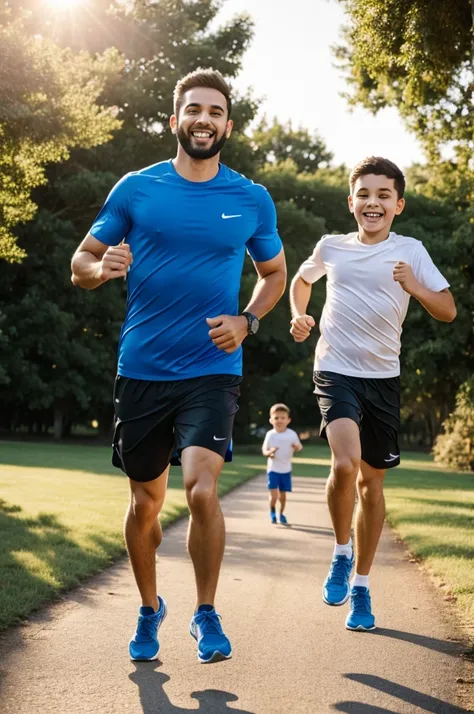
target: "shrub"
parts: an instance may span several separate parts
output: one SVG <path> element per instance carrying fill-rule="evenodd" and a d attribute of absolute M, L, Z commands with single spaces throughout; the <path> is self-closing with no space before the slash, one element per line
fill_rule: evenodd
<path fill-rule="evenodd" d="M 469 381 L 465 382 L 460 388 L 456 398 L 456 406 L 454 411 L 443 423 L 444 432 L 438 436 L 433 449 L 434 458 L 437 463 L 454 468 L 461 471 L 474 471 L 474 376 Z"/>

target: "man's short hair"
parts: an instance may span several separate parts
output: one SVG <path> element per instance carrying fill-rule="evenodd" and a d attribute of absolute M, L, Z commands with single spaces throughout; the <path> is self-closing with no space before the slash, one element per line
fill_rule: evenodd
<path fill-rule="evenodd" d="M 199 68 L 189 73 L 177 82 L 173 93 L 174 109 L 174 114 L 178 116 L 181 106 L 183 97 L 186 92 L 197 87 L 202 87 L 215 89 L 222 93 L 226 100 L 228 115 L 229 119 L 232 107 L 231 92 L 230 87 L 220 72 L 211 68 Z"/>
<path fill-rule="evenodd" d="M 365 158 L 356 165 L 351 172 L 349 180 L 351 193 L 352 193 L 357 179 L 363 176 L 371 174 L 378 175 L 384 175 L 394 180 L 394 184 L 399 198 L 403 198 L 406 184 L 404 175 L 397 165 L 389 160 L 382 157 L 371 156 Z"/>
<path fill-rule="evenodd" d="M 288 406 L 286 404 L 282 403 L 275 403 L 270 409 L 270 416 L 271 416 L 277 412 L 283 412 L 287 413 L 288 416 L 290 416 L 290 410 Z"/>

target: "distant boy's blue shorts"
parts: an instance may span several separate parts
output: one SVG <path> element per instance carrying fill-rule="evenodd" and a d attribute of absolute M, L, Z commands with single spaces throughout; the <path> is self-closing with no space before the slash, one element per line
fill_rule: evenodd
<path fill-rule="evenodd" d="M 292 492 L 292 472 L 284 473 L 280 473 L 271 471 L 267 473 L 268 479 L 268 489 L 277 489 L 283 492 Z"/>

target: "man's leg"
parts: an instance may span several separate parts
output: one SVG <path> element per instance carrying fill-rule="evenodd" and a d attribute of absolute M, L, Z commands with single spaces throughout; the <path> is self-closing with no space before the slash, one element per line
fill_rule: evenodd
<path fill-rule="evenodd" d="M 161 527 L 158 516 L 162 508 L 166 492 L 169 468 L 168 466 L 165 471 L 157 478 L 151 481 L 141 482 L 130 479 L 131 498 L 125 519 L 124 533 L 128 551 L 135 578 L 142 600 L 142 606 L 151 607 L 157 612 L 159 606 L 157 596 L 156 573 L 156 550 L 160 545 L 162 537 Z"/>
<path fill-rule="evenodd" d="M 385 469 L 377 469 L 362 460 L 357 481 L 357 488 L 359 499 L 356 514 L 356 574 L 363 576 L 368 576 L 370 571 L 382 530 L 385 517 L 385 502 L 383 488 Z"/>
<path fill-rule="evenodd" d="M 201 663 L 208 663 L 230 658 L 232 654 L 231 643 L 222 630 L 219 618 L 214 607 L 214 601 L 225 544 L 225 525 L 217 494 L 217 483 L 224 461 L 223 456 L 199 446 L 190 446 L 182 450 L 181 458 L 187 498 L 190 511 L 188 534 L 188 548 L 194 567 L 197 595 L 196 609 L 190 625 L 190 632 L 198 644 L 198 658 Z"/>
<path fill-rule="evenodd" d="M 188 550 L 193 563 L 196 581 L 197 599 L 196 609 L 201 605 L 214 605 L 214 601 L 225 544 L 225 525 L 217 493 L 217 483 L 224 461 L 222 456 L 203 447 L 191 446 L 183 450 L 181 456 L 185 489 L 190 515 L 188 534 Z"/>

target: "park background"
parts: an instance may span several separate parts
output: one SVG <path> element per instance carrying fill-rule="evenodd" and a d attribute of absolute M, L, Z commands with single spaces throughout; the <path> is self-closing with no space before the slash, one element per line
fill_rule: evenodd
<path fill-rule="evenodd" d="M 69 261 L 114 183 L 127 172 L 174 156 L 175 140 L 168 129 L 172 92 L 177 79 L 201 65 L 220 69 L 236 89 L 234 134 L 222 153 L 224 163 L 267 186 L 276 204 L 291 277 L 323 234 L 352 231 L 355 225 L 347 207 L 349 163 L 370 152 L 371 141 L 404 168 L 408 180 L 407 207 L 394 226 L 396 232 L 421 239 L 451 284 L 459 312 L 453 325 L 436 322 L 417 304 L 412 304 L 404 327 L 402 361 L 402 447 L 414 451 L 391 479 L 387 492 L 390 518 L 414 553 L 430 567 L 449 597 L 461 603 L 468 628 L 473 624 L 474 567 L 473 563 L 474 375 L 474 278 L 473 9 L 470 0 L 385 0 L 323 0 L 295 3 L 285 39 L 281 9 L 275 3 L 203 0 L 25 0 L 0 2 L 0 434 L 1 533 L 5 547 L 1 562 L 0 610 L 4 627 L 124 552 L 120 523 L 126 497 L 126 480 L 110 467 L 108 447 L 112 423 L 111 396 L 119 331 L 124 314 L 126 287 L 118 280 L 90 292 L 71 287 Z M 317 441 L 318 416 L 310 382 L 316 334 L 302 346 L 289 339 L 289 309 L 286 295 L 244 347 L 244 385 L 235 431 L 237 460 L 224 472 L 223 491 L 263 470 L 257 442 L 274 401 L 290 403 L 294 425 L 309 437 L 305 458 L 297 465 L 300 475 L 326 477 L 328 452 Z M 185 503 L 177 472 L 173 474 L 166 519 L 184 513 Z M 242 304 L 246 303 L 256 279 L 251 261 L 246 262 L 242 285 Z M 338 69 L 324 86 L 319 80 L 327 71 L 319 52 L 325 35 L 324 53 Z M 324 280 L 314 288 L 311 311 L 318 318 L 324 299 Z M 429 453 L 436 443 L 436 457 L 446 470 L 433 464 Z M 318 28 L 318 42 L 311 43 L 308 27 Z"/>

